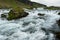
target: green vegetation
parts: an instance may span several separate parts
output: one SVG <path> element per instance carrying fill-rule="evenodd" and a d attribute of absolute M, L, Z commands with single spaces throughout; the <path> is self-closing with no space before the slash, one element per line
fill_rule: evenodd
<path fill-rule="evenodd" d="M 25 1 L 24 0 L 0 0 L 0 8 L 12 8 L 17 11 L 19 10 L 21 12 L 23 10 L 23 8 L 34 8 L 34 7 L 41 7 L 44 6 L 45 7 L 45 5 L 39 4 L 34 2 L 30 2 L 29 0 L 25 0 Z M 25 1 L 27 1 L 26 3 Z M 24 1 L 24 2 L 23 2 Z"/>
<path fill-rule="evenodd" d="M 60 7 L 57 7 L 51 6 L 49 7 L 45 7 L 45 9 L 54 10 L 60 10 Z"/>
<path fill-rule="evenodd" d="M 10 12 L 8 15 L 8 18 L 7 19 L 13 20 L 11 19 L 21 18 L 18 16 L 20 16 L 25 13 L 23 9 L 24 8 L 32 9 L 33 8 L 42 7 L 46 7 L 46 5 L 39 4 L 34 2 L 32 2 L 28 0 L 0 0 L 0 8 L 6 8 L 4 9 L 8 8 L 12 8 L 12 11 L 14 12 Z"/>
<path fill-rule="evenodd" d="M 32 2 L 29 0 L 0 0 L 0 9 L 3 8 L 3 9 L 6 8 L 4 9 L 11 8 L 13 9 L 9 12 L 8 17 L 7 19 L 11 20 L 14 19 L 21 18 L 21 14 L 22 15 L 24 16 L 25 14 L 23 13 L 25 13 L 23 8 L 31 9 L 39 7 L 44 7 L 45 9 L 54 10 L 60 9 L 59 7 L 53 7 L 55 6 L 47 7 L 46 6 L 46 5 L 41 4 L 33 2 Z"/>

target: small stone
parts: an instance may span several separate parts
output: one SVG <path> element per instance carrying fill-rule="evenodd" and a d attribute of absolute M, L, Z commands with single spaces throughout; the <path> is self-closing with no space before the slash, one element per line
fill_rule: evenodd
<path fill-rule="evenodd" d="M 38 13 L 39 16 L 44 16 L 45 14 Z"/>

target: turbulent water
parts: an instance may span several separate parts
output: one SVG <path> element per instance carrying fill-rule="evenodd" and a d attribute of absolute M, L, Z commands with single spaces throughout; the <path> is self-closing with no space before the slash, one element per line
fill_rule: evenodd
<path fill-rule="evenodd" d="M 57 26 L 57 24 L 56 24 L 56 20 L 59 20 L 60 16 L 57 13 L 60 12 L 58 10 L 44 10 L 45 9 L 37 8 L 38 9 L 28 10 L 28 9 L 24 10 L 30 14 L 26 17 L 17 20 L 7 21 L 6 19 L 5 20 L 3 20 L 0 18 L 0 40 L 55 40 L 55 35 L 53 34 L 53 32 L 51 32 L 51 31 L 56 31 L 59 30 L 59 27 Z M 8 13 L 8 10 L 4 12 L 3 10 L 0 11 L 0 14 L 5 13 L 5 12 Z M 44 16 L 39 16 L 38 13 L 45 14 Z M 50 30 L 52 30 L 50 31 Z M 1 11 L 2 11 L 2 12 Z"/>

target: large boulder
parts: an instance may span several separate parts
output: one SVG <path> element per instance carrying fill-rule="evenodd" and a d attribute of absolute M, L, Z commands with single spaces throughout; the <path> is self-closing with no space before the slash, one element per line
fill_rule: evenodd
<path fill-rule="evenodd" d="M 17 19 L 24 17 L 25 17 L 29 14 L 23 11 L 24 12 L 18 12 L 11 10 L 8 14 L 8 18 L 6 19 L 10 20 Z"/>

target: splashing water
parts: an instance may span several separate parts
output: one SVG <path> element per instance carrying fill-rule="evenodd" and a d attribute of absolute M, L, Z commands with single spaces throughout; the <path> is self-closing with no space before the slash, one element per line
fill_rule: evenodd
<path fill-rule="evenodd" d="M 52 11 L 54 10 L 47 10 L 41 9 L 37 8 L 39 9 L 34 10 L 36 9 L 32 10 L 25 11 L 29 13 L 30 14 L 26 17 L 16 20 L 9 21 L 0 19 L 0 40 L 55 40 L 55 38 L 53 37 L 55 37 L 53 33 L 48 30 L 53 30 L 58 29 L 57 25 L 56 24 L 56 19 L 57 21 L 60 17 L 57 13 L 59 13 L 55 11 L 57 10 Z M 38 13 L 45 14 L 44 16 L 39 16 Z M 57 26 L 52 26 L 55 25 Z"/>

